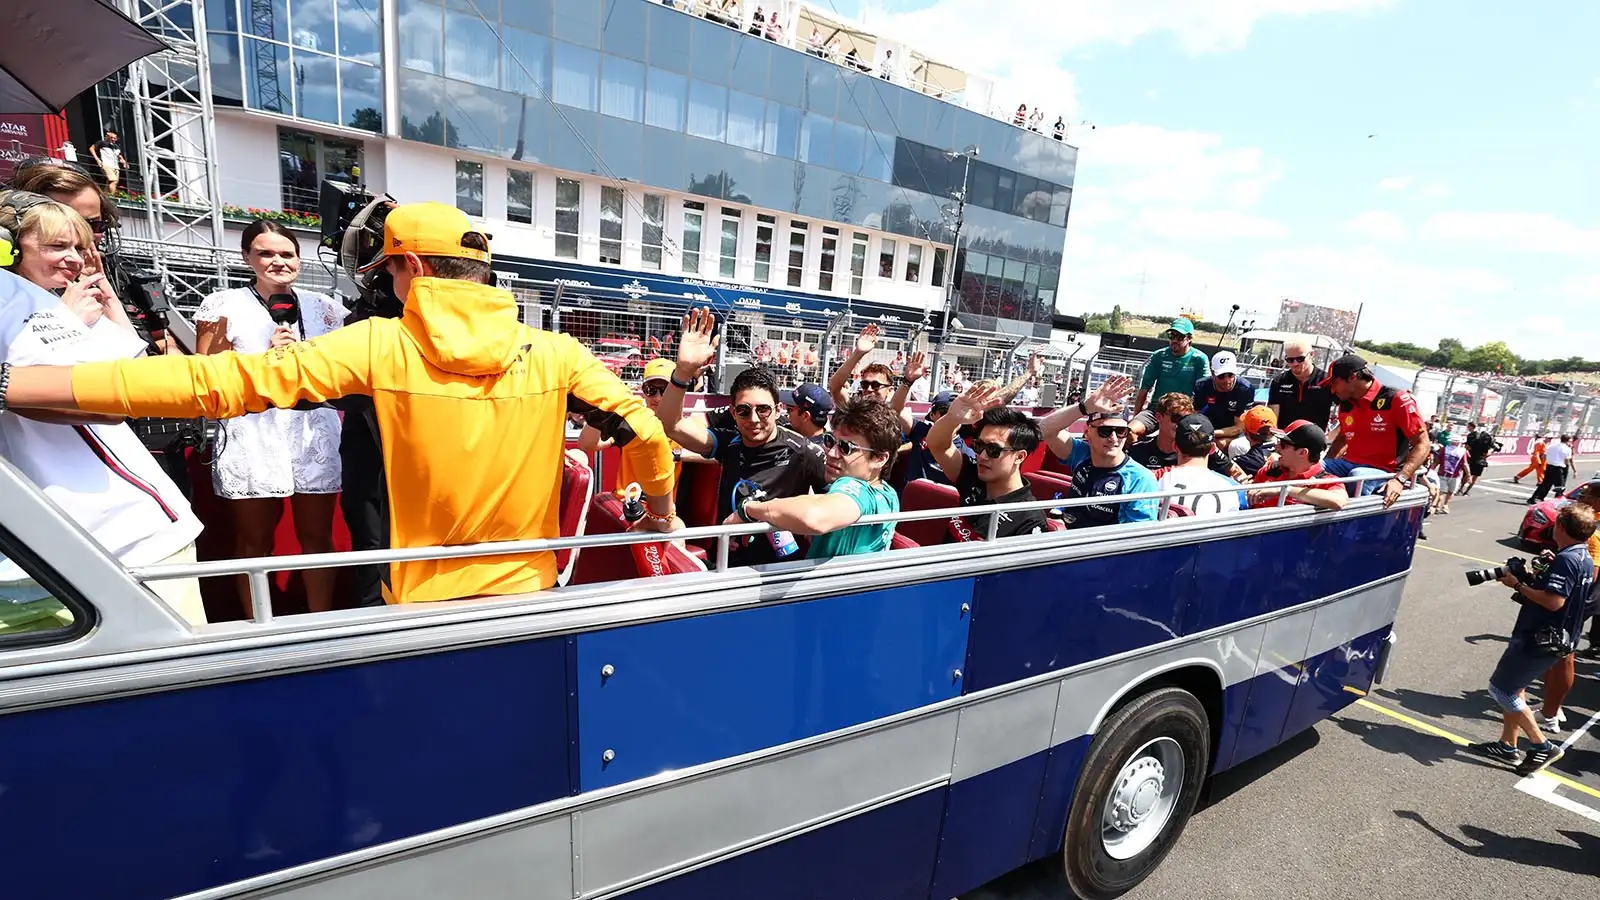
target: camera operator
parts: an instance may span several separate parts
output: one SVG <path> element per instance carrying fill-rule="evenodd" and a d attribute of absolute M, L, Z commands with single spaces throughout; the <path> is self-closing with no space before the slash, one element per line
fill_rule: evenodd
<path fill-rule="evenodd" d="M 1523 695 L 1527 687 L 1559 659 L 1571 653 L 1581 630 L 1594 574 L 1594 565 L 1585 544 L 1595 531 L 1595 512 L 1585 504 L 1570 504 L 1558 513 L 1553 532 L 1558 551 L 1543 572 L 1531 573 L 1525 565 L 1512 565 L 1496 570 L 1500 582 L 1515 590 L 1514 599 L 1522 605 L 1508 645 L 1489 680 L 1489 693 L 1504 711 L 1501 739 L 1470 745 L 1472 750 L 1515 766 L 1518 774 L 1524 776 L 1540 770 L 1562 757 L 1563 750 L 1545 737 Z M 1526 755 L 1516 748 L 1518 731 L 1526 734 L 1531 745 Z"/>
<path fill-rule="evenodd" d="M 645 493 L 647 512 L 639 527 L 664 532 L 682 528 L 672 509 L 672 457 L 662 426 L 637 397 L 572 337 L 523 326 L 512 294 L 493 287 L 488 238 L 459 210 L 441 203 L 395 206 L 384 222 L 380 255 L 360 267 L 366 273 L 385 266 L 406 306 L 401 320 L 374 318 L 262 353 L 175 357 L 73 367 L 9 370 L 9 399 L 17 407 L 224 418 L 360 393 L 373 396 L 390 486 L 393 544 L 402 548 L 555 537 L 559 532 L 559 482 L 568 394 L 623 416 L 637 437 L 626 446 Z M 395 563 L 390 602 L 416 602 L 546 590 L 557 580 L 554 552 L 543 552 Z"/>

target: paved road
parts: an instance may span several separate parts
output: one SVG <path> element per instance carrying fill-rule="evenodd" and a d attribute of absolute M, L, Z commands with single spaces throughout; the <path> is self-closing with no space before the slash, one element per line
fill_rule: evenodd
<path fill-rule="evenodd" d="M 1492 467 L 1474 495 L 1457 499 L 1450 515 L 1428 519 L 1429 541 L 1420 544 L 1397 625 L 1401 643 L 1386 682 L 1370 697 L 1273 752 L 1215 780 L 1207 804 L 1192 820 L 1174 852 L 1130 900 L 1288 897 L 1311 898 L 1433 897 L 1472 898 L 1600 896 L 1600 722 L 1573 742 L 1555 778 L 1535 777 L 1522 786 L 1510 771 L 1467 755 L 1445 735 L 1479 741 L 1498 733 L 1498 718 L 1484 688 L 1517 611 L 1502 586 L 1466 587 L 1462 572 L 1484 564 L 1461 556 L 1500 561 L 1517 552 L 1508 541 L 1522 514 L 1528 489 L 1508 484 L 1515 467 Z M 1040 863 L 972 892 L 962 900 L 1068 900 L 1072 896 L 1049 865 Z M 1568 700 L 1569 736 L 1600 708 L 1600 666 L 1580 661 L 1580 682 Z M 1595 472 L 1595 460 L 1579 464 L 1585 478 Z"/>

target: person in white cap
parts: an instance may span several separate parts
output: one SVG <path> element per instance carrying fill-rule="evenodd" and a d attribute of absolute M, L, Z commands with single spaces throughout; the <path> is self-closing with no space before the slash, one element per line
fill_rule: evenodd
<path fill-rule="evenodd" d="M 1255 402 L 1255 388 L 1239 376 L 1239 366 L 1236 355 L 1229 351 L 1219 351 L 1212 359 L 1212 374 L 1196 381 L 1193 392 L 1196 410 L 1211 422 L 1218 440 L 1230 440 L 1243 433 L 1236 420 Z"/>

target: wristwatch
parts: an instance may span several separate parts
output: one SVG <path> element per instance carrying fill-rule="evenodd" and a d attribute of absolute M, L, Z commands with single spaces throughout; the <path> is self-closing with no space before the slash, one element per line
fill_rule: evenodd
<path fill-rule="evenodd" d="M 1077 405 L 1078 409 L 1081 415 L 1086 416 L 1090 414 L 1083 400 L 1081 398 Z"/>
<path fill-rule="evenodd" d="M 0 412 L 4 412 L 6 408 L 6 396 L 9 386 L 9 381 L 12 369 L 12 364 L 8 362 L 0 363 Z"/>
<path fill-rule="evenodd" d="M 675 372 L 670 374 L 668 379 L 670 384 L 679 388 L 686 392 L 693 392 L 693 384 L 679 380 Z"/>

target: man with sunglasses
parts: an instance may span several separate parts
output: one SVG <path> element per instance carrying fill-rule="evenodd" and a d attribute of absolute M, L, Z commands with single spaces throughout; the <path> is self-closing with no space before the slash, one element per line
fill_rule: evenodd
<path fill-rule="evenodd" d="M 893 523 L 857 525 L 861 517 L 899 512 L 899 495 L 883 480 L 892 466 L 900 437 L 898 418 L 887 403 L 872 397 L 856 397 L 835 412 L 833 432 L 824 435 L 827 486 L 826 493 L 744 501 L 725 518 L 724 524 L 765 522 L 790 533 L 815 536 L 806 555 L 809 560 L 879 552 L 890 549 L 894 531 Z M 763 539 L 752 544 L 768 545 Z"/>
<path fill-rule="evenodd" d="M 950 402 L 949 412 L 932 425 L 925 443 L 944 475 L 957 487 L 963 507 L 1032 501 L 1030 485 L 1021 472 L 1022 463 L 1041 441 L 1038 425 L 1027 414 L 1005 407 L 1005 389 L 993 386 L 975 386 Z M 1040 533 L 1049 530 L 1044 510 L 1000 512 L 995 537 Z M 958 427 L 975 426 L 976 435 L 965 442 L 973 454 L 970 458 L 953 444 Z M 965 517 L 968 532 L 980 536 L 988 535 L 989 516 Z"/>
<path fill-rule="evenodd" d="M 1108 379 L 1096 390 L 1079 402 L 1055 411 L 1039 424 L 1049 449 L 1072 470 L 1072 497 L 1108 497 L 1156 492 L 1159 488 L 1151 472 L 1127 456 L 1125 449 L 1130 432 L 1120 401 L 1132 386 L 1131 380 L 1121 375 Z M 1102 503 L 1068 508 L 1066 517 L 1069 528 L 1076 528 L 1156 520 L 1159 507 L 1158 501 L 1151 499 L 1121 503 Z M 1086 420 L 1085 438 L 1075 438 L 1067 430 L 1079 420 Z"/>
<path fill-rule="evenodd" d="M 1284 342 L 1286 371 L 1274 377 L 1268 385 L 1268 403 L 1278 422 L 1308 421 L 1325 428 L 1331 419 L 1335 400 L 1329 388 L 1322 381 L 1323 374 L 1313 363 L 1312 350 L 1305 340 L 1296 338 Z"/>
<path fill-rule="evenodd" d="M 1394 504 L 1431 455 L 1431 441 L 1413 396 L 1408 392 L 1382 386 L 1364 358 L 1350 353 L 1333 362 L 1323 383 L 1340 403 L 1339 428 L 1323 466 L 1326 471 L 1339 478 L 1372 474 L 1379 477 L 1362 483 L 1353 494 L 1366 495 L 1382 490 L 1385 508 Z"/>
<path fill-rule="evenodd" d="M 1181 317 L 1172 322 L 1165 334 L 1170 347 L 1153 352 L 1145 364 L 1140 378 L 1138 395 L 1130 415 L 1146 408 L 1146 400 L 1153 396 L 1159 397 L 1171 392 L 1191 393 L 1196 383 L 1210 375 L 1210 365 L 1205 353 L 1191 346 L 1194 330 L 1193 322 L 1187 318 Z"/>
<path fill-rule="evenodd" d="M 1177 423 L 1187 416 L 1196 412 L 1193 397 L 1187 393 L 1172 392 L 1159 397 L 1150 409 L 1144 410 L 1130 420 L 1128 455 L 1150 471 L 1179 464 L 1177 440 Z M 1214 451 L 1208 458 L 1208 466 L 1213 472 L 1238 480 L 1243 478 L 1243 471 L 1222 451 Z"/>
<path fill-rule="evenodd" d="M 785 498 L 825 492 L 828 483 L 822 449 L 795 431 L 778 424 L 779 388 L 770 370 L 759 365 L 741 372 L 729 389 L 734 427 L 701 424 L 683 416 L 683 397 L 701 371 L 716 359 L 715 317 L 709 308 L 698 308 L 683 318 L 676 364 L 656 413 L 670 438 L 685 448 L 722 465 L 718 491 L 718 521 L 732 515 L 734 487 L 746 479 L 760 486 L 769 499 Z M 769 540 L 750 541 L 729 556 L 737 566 L 773 562 L 778 558 Z"/>
<path fill-rule="evenodd" d="M 909 434 L 913 427 L 912 415 L 905 405 L 911 386 L 925 372 L 921 364 L 922 354 L 913 354 L 907 366 L 906 377 L 897 378 L 891 368 L 883 363 L 873 363 L 862 368 L 856 396 L 876 398 L 892 405 L 901 423 L 902 434 Z M 881 331 L 876 323 L 866 325 L 858 337 L 852 349 L 829 379 L 828 388 L 836 407 L 842 407 L 850 398 L 848 392 L 849 382 L 858 365 L 875 350 Z"/>

